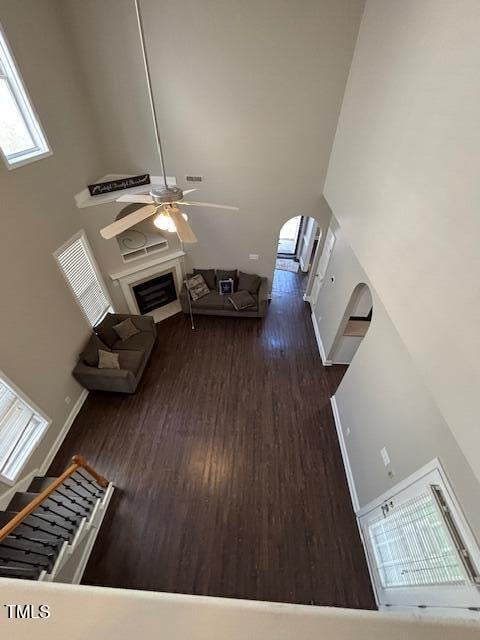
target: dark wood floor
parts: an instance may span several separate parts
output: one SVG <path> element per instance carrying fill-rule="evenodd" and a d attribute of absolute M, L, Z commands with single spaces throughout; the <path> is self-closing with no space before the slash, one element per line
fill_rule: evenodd
<path fill-rule="evenodd" d="M 118 487 L 84 575 L 85 584 L 298 603 L 364 608 L 375 607 L 362 547 L 351 506 L 329 401 L 344 373 L 344 367 L 322 368 L 306 303 L 302 301 L 303 276 L 277 270 L 269 315 L 265 320 L 197 317 L 195 332 L 181 314 L 159 324 L 157 344 L 136 396 L 91 394 L 74 423 L 50 470 L 58 475 L 78 452 Z"/>

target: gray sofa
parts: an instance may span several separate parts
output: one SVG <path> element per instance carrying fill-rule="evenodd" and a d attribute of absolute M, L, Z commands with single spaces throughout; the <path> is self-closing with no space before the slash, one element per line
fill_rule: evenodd
<path fill-rule="evenodd" d="M 113 314 L 109 313 L 94 330 L 83 350 L 73 371 L 73 375 L 86 389 L 127 393 L 135 393 L 155 343 L 156 333 L 156 328 L 152 317 L 123 314 Z M 98 349 L 102 347 L 119 354 L 120 369 L 100 369 L 95 364 L 95 356 L 98 365 Z M 133 323 L 140 332 L 125 340 L 121 341 L 112 327 L 130 317 Z"/>
<path fill-rule="evenodd" d="M 265 317 L 268 309 L 268 297 L 269 291 L 267 278 L 261 277 L 258 291 L 250 293 L 256 301 L 255 306 L 240 310 L 236 310 L 228 299 L 229 295 L 220 295 L 216 286 L 216 277 L 214 282 L 206 280 L 207 286 L 209 286 L 210 293 L 195 301 L 191 300 L 192 312 L 196 315 L 209 315 L 235 317 L 252 317 L 256 318 Z M 180 295 L 180 301 L 182 309 L 185 314 L 189 314 L 189 293 L 184 283 Z M 209 270 L 196 270 L 197 274 Z M 187 279 L 191 278 L 193 274 L 187 274 Z M 211 287 L 213 283 L 215 288 Z"/>

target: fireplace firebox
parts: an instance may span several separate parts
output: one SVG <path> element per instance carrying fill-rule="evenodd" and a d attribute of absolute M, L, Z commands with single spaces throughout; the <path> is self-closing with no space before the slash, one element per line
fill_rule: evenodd
<path fill-rule="evenodd" d="M 153 278 L 139 284 L 133 286 L 132 290 L 136 300 L 140 313 L 145 314 L 177 300 L 177 297 L 173 273 L 170 272 Z"/>

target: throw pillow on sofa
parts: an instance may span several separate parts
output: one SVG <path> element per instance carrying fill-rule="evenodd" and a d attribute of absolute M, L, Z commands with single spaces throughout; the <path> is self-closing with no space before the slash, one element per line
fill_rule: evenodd
<path fill-rule="evenodd" d="M 220 270 L 216 269 L 217 283 L 221 280 L 227 280 L 232 279 L 234 283 L 234 291 L 238 290 L 237 281 L 238 283 L 237 272 L 234 268 L 234 270 Z"/>
<path fill-rule="evenodd" d="M 255 306 L 256 302 L 255 298 L 246 290 L 242 290 L 232 294 L 228 299 L 234 308 L 238 311 L 249 308 Z"/>
<path fill-rule="evenodd" d="M 109 349 L 93 332 L 84 350 L 80 355 L 80 360 L 84 362 L 87 366 L 97 367 L 99 360 L 99 350 L 109 351 Z"/>
<path fill-rule="evenodd" d="M 257 293 L 261 283 L 261 277 L 256 274 L 248 274 L 240 271 L 238 281 L 238 291 L 245 290 L 252 294 L 256 294 Z"/>
<path fill-rule="evenodd" d="M 99 360 L 98 365 L 98 369 L 120 369 L 119 358 L 119 354 L 111 351 L 106 351 L 99 348 L 98 353 Z"/>
<path fill-rule="evenodd" d="M 119 337 L 113 329 L 113 324 L 118 324 L 118 320 L 113 313 L 107 313 L 103 320 L 96 326 L 94 327 L 94 331 L 98 336 L 103 343 L 107 345 L 110 349 Z"/>
<path fill-rule="evenodd" d="M 210 291 L 202 275 L 198 274 L 187 280 L 186 283 L 187 289 L 189 290 L 192 300 L 195 301 L 210 293 Z"/>
<path fill-rule="evenodd" d="M 194 275 L 202 275 L 206 284 L 210 290 L 216 290 L 216 278 L 214 269 L 195 269 L 194 267 L 193 271 Z"/>
<path fill-rule="evenodd" d="M 121 340 L 124 341 L 137 334 L 141 332 L 137 328 L 133 323 L 131 318 L 127 318 L 127 319 L 112 327 L 113 329 Z"/>

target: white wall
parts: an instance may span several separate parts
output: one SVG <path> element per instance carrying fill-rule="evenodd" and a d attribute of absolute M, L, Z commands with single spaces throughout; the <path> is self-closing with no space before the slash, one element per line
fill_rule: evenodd
<path fill-rule="evenodd" d="M 53 424 L 29 463 L 26 472 L 43 462 L 67 416 L 82 391 L 71 375 L 77 355 L 89 332 L 89 326 L 80 311 L 51 254 L 81 227 L 81 220 L 73 200 L 73 194 L 83 188 L 100 170 L 102 162 L 87 108 L 78 85 L 76 68 L 69 55 L 69 46 L 58 18 L 58 3 L 52 0 L 0 0 L 0 15 L 2 24 L 33 102 L 53 150 L 53 156 L 10 171 L 0 161 L 0 199 L 2 230 L 2 248 L 0 254 L 1 293 L 0 318 L 0 368 L 53 420 Z M 65 404 L 65 396 L 71 397 L 70 407 Z"/>
<path fill-rule="evenodd" d="M 241 206 L 238 214 L 191 208 L 188 213 L 199 242 L 190 252 L 192 266 L 236 267 L 270 277 L 273 269 L 280 225 L 295 214 L 314 215 L 323 223 L 330 217 L 321 195 L 338 116 L 364 0 L 303 0 L 298 4 L 283 0 L 169 0 L 160 3 L 153 0 L 141 0 L 155 96 L 167 162 L 167 172 L 182 181 L 186 174 L 202 175 L 205 179 L 194 199 Z M 132 0 L 63 0 L 64 23 L 75 43 L 110 165 L 110 172 L 158 171 L 133 4 Z M 250 253 L 261 255 L 258 262 L 249 261 Z M 109 214 L 101 212 L 102 225 Z"/>
<path fill-rule="evenodd" d="M 478 417 L 478 391 L 480 384 L 480 300 L 479 291 L 480 183 L 477 170 L 480 165 L 480 129 L 478 125 L 478 105 L 480 101 L 480 50 L 478 38 L 480 7 L 478 0 L 402 0 L 368 0 L 357 44 L 329 168 L 325 194 L 333 212 L 342 225 L 354 251 L 374 285 L 422 377 L 475 472 L 480 479 L 480 421 Z"/>
<path fill-rule="evenodd" d="M 480 514 L 478 507 L 479 484 L 459 446 L 447 425 L 375 290 L 349 245 L 342 228 L 332 218 L 332 229 L 335 233 L 336 240 L 323 287 L 320 292 L 315 312 L 320 317 L 319 328 L 327 356 L 335 349 L 335 337 L 352 292 L 358 283 L 363 282 L 370 286 L 373 298 L 373 316 L 370 328 L 360 345 L 335 395 L 344 432 L 346 444 L 360 505 L 365 505 L 436 457 L 440 458 L 454 490 L 476 535 L 480 540 Z M 389 479 L 379 452 L 383 447 L 387 447 L 395 477 Z M 351 435 L 345 435 L 348 427 Z"/>
<path fill-rule="evenodd" d="M 7 620 L 5 607 L 0 611 L 1 623 L 15 640 L 62 640 L 66 638 L 73 640 L 130 640 L 135 637 L 144 640 L 156 640 L 161 637 L 170 640 L 241 640 L 248 638 L 267 640 L 381 640 L 438 640 L 472 640 L 478 637 L 478 623 L 401 617 L 394 614 L 334 608 L 273 603 L 95 587 L 80 587 L 50 583 L 30 583 L 26 586 L 25 581 L 2 579 L 0 583 L 0 591 L 3 603 L 16 603 L 49 604 L 51 613 L 50 618 L 37 620 Z"/>

